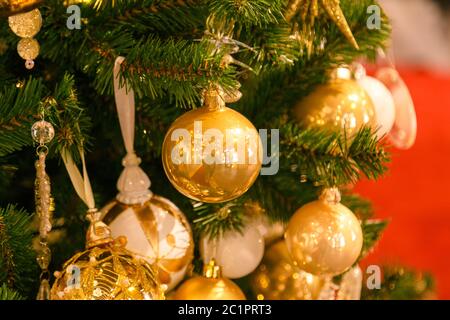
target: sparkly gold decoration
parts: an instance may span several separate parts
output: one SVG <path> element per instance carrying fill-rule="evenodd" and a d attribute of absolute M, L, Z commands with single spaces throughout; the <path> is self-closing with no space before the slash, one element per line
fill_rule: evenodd
<path fill-rule="evenodd" d="M 149 200 L 141 204 L 128 205 L 115 200 L 106 205 L 101 211 L 103 221 L 110 226 L 113 237 L 124 235 L 128 240 L 127 249 L 146 260 L 157 268 L 160 281 L 169 290 L 176 286 L 183 278 L 189 265 L 193 258 L 194 243 L 190 226 L 182 212 L 171 201 L 159 196 L 153 195 Z"/>
<path fill-rule="evenodd" d="M 0 16 L 9 16 L 18 14 L 24 12 L 29 11 L 39 6 L 42 1 L 43 0 L 0 0 Z"/>
<path fill-rule="evenodd" d="M 319 15 L 321 11 L 321 7 L 325 11 L 328 16 L 337 26 L 354 48 L 359 49 L 357 42 L 349 26 L 340 6 L 340 0 L 290 0 L 285 15 L 286 20 L 289 21 L 296 15 L 300 13 L 301 18 L 305 26 L 305 30 L 312 31 L 315 20 Z"/>
<path fill-rule="evenodd" d="M 20 57 L 25 60 L 34 60 L 39 54 L 40 47 L 38 41 L 32 38 L 24 38 L 19 41 L 17 48 L 17 52 L 18 51 Z"/>
<path fill-rule="evenodd" d="M 320 277 L 307 273 L 295 267 L 290 257 L 284 240 L 279 240 L 268 248 L 265 253 L 263 260 L 261 264 L 251 277 L 251 286 L 255 295 L 258 300 L 315 300 L 319 298 L 320 293 L 326 281 Z"/>
<path fill-rule="evenodd" d="M 24 38 L 32 38 L 38 33 L 41 28 L 42 24 L 42 17 L 40 12 L 37 8 L 33 10 L 28 12 L 15 15 L 8 18 L 10 29 L 18 36 Z"/>
<path fill-rule="evenodd" d="M 51 252 L 48 243 L 48 235 L 52 228 L 51 222 L 54 209 L 54 203 L 51 194 L 51 186 L 49 177 L 45 170 L 46 167 L 45 162 L 48 151 L 46 144 L 50 142 L 54 136 L 54 129 L 52 125 L 44 120 L 42 114 L 42 120 L 34 123 L 31 130 L 31 134 L 34 141 L 40 145 L 37 148 L 38 159 L 35 163 L 36 172 L 35 189 L 35 199 L 36 213 L 39 219 L 39 245 L 37 249 L 37 255 L 36 259 L 41 269 L 41 273 L 40 277 L 41 283 L 38 291 L 37 300 L 49 300 L 50 294 L 49 274 L 48 269 L 51 257 Z"/>
<path fill-rule="evenodd" d="M 218 203 L 234 199 L 240 196 L 248 190 L 257 178 L 262 164 L 262 145 L 257 131 L 251 122 L 239 113 L 226 107 L 220 91 L 214 89 L 207 92 L 205 96 L 204 106 L 186 113 L 176 120 L 169 129 L 164 140 L 162 152 L 162 159 L 166 175 L 179 192 L 192 199 L 210 203 Z"/>
<path fill-rule="evenodd" d="M 344 132 L 349 136 L 353 135 L 364 126 L 369 126 L 373 128 L 377 126 L 374 106 L 370 98 L 363 88 L 355 81 L 351 79 L 349 70 L 345 68 L 337 68 L 329 82 L 319 86 L 310 94 L 297 103 L 294 109 L 294 115 L 301 124 L 307 127 L 311 127 L 324 128 Z"/>
<path fill-rule="evenodd" d="M 178 288 L 173 297 L 174 300 L 245 300 L 245 296 L 239 287 L 232 281 L 226 278 L 222 277 L 220 267 L 215 264 L 214 260 L 204 266 L 203 276 L 197 276 L 187 280 Z"/>
<path fill-rule="evenodd" d="M 319 200 L 311 202 L 298 209 L 290 221 L 285 234 L 285 238 L 288 250 L 294 263 L 301 269 L 309 273 L 316 275 L 337 275 L 343 273 L 355 263 L 361 252 L 363 241 L 363 236 L 360 223 L 353 213 L 346 207 L 340 204 L 340 195 L 338 189 L 325 189 Z"/>
<path fill-rule="evenodd" d="M 159 282 L 156 270 L 144 260 L 137 257 L 125 249 L 126 237 L 120 237 L 115 240 L 111 237 L 109 228 L 103 223 L 98 220 L 98 212 L 92 211 L 90 215 L 91 223 L 87 235 L 87 250 L 75 255 L 64 264 L 63 271 L 55 273 L 56 279 L 51 290 L 51 300 L 159 300 L 164 299 L 164 294 Z"/>
<path fill-rule="evenodd" d="M 10 16 L 8 19 L 11 30 L 17 35 L 22 38 L 18 43 L 17 50 L 20 56 L 25 60 L 26 60 L 25 65 L 27 69 L 32 69 L 34 66 L 34 60 L 39 54 L 39 50 L 40 48 L 38 43 L 33 37 L 38 33 L 42 26 L 42 17 L 38 8 L 33 10 L 25 13 L 21 13 L 16 15 Z"/>

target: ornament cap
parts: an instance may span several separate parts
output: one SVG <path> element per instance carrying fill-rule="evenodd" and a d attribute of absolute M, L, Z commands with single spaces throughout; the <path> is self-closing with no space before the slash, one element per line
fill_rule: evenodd
<path fill-rule="evenodd" d="M 342 80 L 349 80 L 353 78 L 351 69 L 346 65 L 340 65 L 340 66 L 329 71 L 329 77 L 331 81 Z"/>
<path fill-rule="evenodd" d="M 208 109 L 209 110 L 217 110 L 221 108 L 225 107 L 225 102 L 223 89 L 219 86 L 217 85 L 213 85 L 213 86 L 205 91 L 203 95 L 204 101 L 204 107 Z"/>
<path fill-rule="evenodd" d="M 126 204 L 134 204 L 143 203 L 149 200 L 154 195 L 150 190 L 151 183 L 149 178 L 145 172 L 140 167 L 141 159 L 133 152 L 128 154 L 123 158 L 122 163 L 124 169 L 121 174 L 117 183 L 117 188 L 119 192 L 116 198 L 119 201 Z"/>
<path fill-rule="evenodd" d="M 111 231 L 109 227 L 104 223 L 100 219 L 100 213 L 96 208 L 88 210 L 87 217 L 90 222 L 87 232 L 86 237 L 86 248 L 88 249 L 97 246 L 111 243 L 114 241 L 111 235 Z"/>
<path fill-rule="evenodd" d="M 340 203 L 341 199 L 341 195 L 338 189 L 339 188 L 334 187 L 332 188 L 327 188 L 323 190 L 319 198 L 322 201 L 328 204 L 333 205 Z"/>
<path fill-rule="evenodd" d="M 149 189 L 151 185 L 150 179 L 147 175 L 140 167 L 141 160 L 136 154 L 134 150 L 135 112 L 135 102 L 133 89 L 125 83 L 120 84 L 120 73 L 121 65 L 126 58 L 120 56 L 116 59 L 114 67 L 114 92 L 119 121 L 125 148 L 127 153 L 122 162 L 124 169 L 121 174 L 117 183 L 119 193 L 115 199 L 127 205 L 144 203 L 152 197 L 152 193 Z"/>
<path fill-rule="evenodd" d="M 222 270 L 220 266 L 216 264 L 216 263 L 215 259 L 211 259 L 208 264 L 205 264 L 203 268 L 203 276 L 209 279 L 218 279 L 222 277 Z"/>

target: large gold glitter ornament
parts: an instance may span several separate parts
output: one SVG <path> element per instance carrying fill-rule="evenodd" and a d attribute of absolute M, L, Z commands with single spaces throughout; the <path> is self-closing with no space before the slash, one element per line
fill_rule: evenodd
<path fill-rule="evenodd" d="M 366 92 L 355 80 L 351 79 L 351 71 L 345 68 L 339 68 L 333 71 L 330 81 L 326 84 L 320 85 L 310 94 L 297 103 L 294 109 L 294 115 L 301 125 L 308 127 L 321 128 L 343 132 L 348 136 L 354 135 L 364 126 L 376 128 L 376 121 L 375 110 L 371 99 Z"/>
<path fill-rule="evenodd" d="M 284 240 L 279 240 L 270 246 L 266 251 L 263 260 L 261 264 L 251 277 L 251 286 L 255 295 L 258 300 L 314 300 L 318 299 L 325 282 L 323 278 L 313 275 L 298 269 L 293 263 L 290 257 Z"/>
<path fill-rule="evenodd" d="M 245 296 L 239 287 L 232 281 L 226 278 L 222 277 L 220 267 L 215 264 L 214 259 L 204 267 L 203 276 L 196 276 L 187 280 L 178 288 L 173 296 L 173 300 L 246 300 Z"/>
<path fill-rule="evenodd" d="M 238 112 L 226 107 L 220 91 L 215 89 L 207 91 L 203 107 L 187 112 L 176 120 L 169 129 L 164 140 L 162 151 L 162 159 L 166 175 L 179 192 L 192 199 L 210 203 L 218 203 L 231 200 L 240 196 L 248 190 L 257 178 L 262 164 L 262 145 L 257 131 L 251 122 Z"/>
<path fill-rule="evenodd" d="M 114 241 L 107 226 L 94 217 L 88 230 L 86 251 L 76 254 L 64 264 L 62 272 L 55 273 L 56 279 L 51 290 L 51 300 L 159 300 L 164 299 L 164 294 L 157 277 L 157 271 L 144 260 L 137 257 L 125 249 L 126 241 L 125 237 L 118 238 Z M 90 213 L 94 216 L 99 213 Z"/>
<path fill-rule="evenodd" d="M 314 25 L 315 20 L 319 15 L 322 8 L 328 16 L 337 26 L 354 48 L 359 49 L 357 42 L 348 24 L 344 14 L 340 6 L 340 0 L 290 0 L 288 4 L 285 16 L 289 22 L 295 15 L 299 13 L 308 30 L 312 30 Z"/>
<path fill-rule="evenodd" d="M 24 12 L 29 11 L 39 6 L 42 1 L 43 0 L 0 0 L 0 16 L 9 16 L 18 14 Z"/>
<path fill-rule="evenodd" d="M 149 200 L 141 204 L 125 204 L 115 199 L 101 210 L 103 221 L 108 224 L 114 237 L 123 235 L 128 238 L 127 249 L 135 254 L 146 259 L 150 263 L 155 265 L 158 269 L 159 278 L 162 284 L 167 286 L 167 290 L 173 289 L 183 278 L 187 268 L 192 261 L 194 245 L 190 226 L 182 212 L 171 201 L 159 196 L 153 195 Z"/>
<path fill-rule="evenodd" d="M 337 189 L 332 188 L 330 189 L 325 189 L 319 200 L 311 202 L 298 209 L 290 221 L 285 234 L 285 238 L 288 250 L 294 263 L 301 269 L 309 273 L 316 275 L 337 275 L 343 273 L 355 263 L 359 256 L 362 248 L 363 240 L 363 235 L 360 223 L 353 213 L 346 207 L 340 203 L 340 195 Z"/>

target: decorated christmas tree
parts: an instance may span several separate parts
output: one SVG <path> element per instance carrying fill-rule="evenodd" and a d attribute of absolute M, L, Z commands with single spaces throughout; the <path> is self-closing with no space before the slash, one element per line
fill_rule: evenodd
<path fill-rule="evenodd" d="M 375 219 L 370 202 L 352 193 L 353 185 L 362 178 L 376 180 L 387 172 L 388 147 L 410 148 L 416 135 L 411 102 L 397 96 L 406 89 L 393 65 L 376 63 L 389 46 L 390 23 L 375 0 L 90 0 L 1 0 L 0 61 L 0 299 L 342 299 L 364 299 L 419 298 L 432 287 L 430 278 L 418 279 L 413 272 L 390 268 L 376 287 L 368 288 L 359 263 L 376 244 L 388 222 Z M 377 65 L 373 78 L 364 72 L 367 65 Z M 426 284 L 418 288 L 414 285 L 420 280 Z"/>

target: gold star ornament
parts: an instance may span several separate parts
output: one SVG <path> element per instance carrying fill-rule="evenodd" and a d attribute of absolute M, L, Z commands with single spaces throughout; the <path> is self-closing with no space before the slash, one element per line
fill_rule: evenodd
<path fill-rule="evenodd" d="M 351 44 L 357 49 L 359 49 L 358 44 L 348 24 L 340 5 L 340 0 L 290 0 L 285 15 L 286 20 L 290 21 L 295 15 L 299 14 L 303 21 L 306 23 L 306 18 L 309 18 L 308 27 L 312 28 L 315 20 L 319 15 L 321 11 L 320 8 L 322 8 L 328 16 L 337 26 Z"/>

